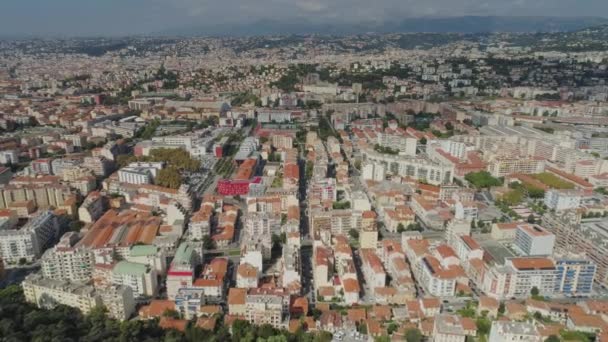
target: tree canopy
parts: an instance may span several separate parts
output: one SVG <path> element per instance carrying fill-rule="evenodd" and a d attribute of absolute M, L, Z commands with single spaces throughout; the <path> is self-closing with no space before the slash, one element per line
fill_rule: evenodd
<path fill-rule="evenodd" d="M 51 310 L 41 309 L 25 301 L 22 290 L 19 286 L 14 285 L 0 290 L 0 335 L 3 341 L 85 341 L 89 342 L 114 341 L 176 341 L 230 341 L 234 342 L 247 341 L 253 341 L 274 342 L 278 341 L 295 342 L 331 342 L 332 335 L 326 332 L 321 332 L 313 334 L 304 332 L 300 327 L 294 334 L 284 330 L 276 329 L 269 325 L 254 326 L 245 321 L 235 321 L 232 326 L 232 335 L 221 320 L 214 331 L 203 330 L 195 326 L 194 322 L 189 322 L 185 331 L 167 330 L 160 328 L 156 319 L 146 321 L 142 320 L 119 321 L 108 317 L 103 307 L 94 308 L 88 315 L 84 315 L 77 309 L 61 305 Z"/>
<path fill-rule="evenodd" d="M 503 182 L 499 179 L 492 176 L 489 172 L 485 171 L 481 171 L 477 172 L 468 173 L 465 177 L 465 179 L 477 188 L 486 188 L 494 186 L 500 186 Z"/>

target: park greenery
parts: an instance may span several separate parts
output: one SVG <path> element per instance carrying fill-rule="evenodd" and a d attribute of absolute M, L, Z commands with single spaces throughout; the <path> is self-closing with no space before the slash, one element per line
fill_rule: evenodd
<path fill-rule="evenodd" d="M 155 184 L 161 186 L 173 189 L 179 188 L 182 183 L 182 172 L 194 172 L 198 170 L 200 166 L 200 162 L 192 158 L 188 152 L 182 149 L 159 148 L 152 150 L 149 156 L 142 156 L 122 155 L 118 156 L 117 161 L 119 167 L 123 167 L 133 162 L 165 162 L 165 168 L 159 171 L 155 179 Z"/>
<path fill-rule="evenodd" d="M 222 316 L 218 316 L 219 323 L 213 332 L 196 327 L 195 321 L 189 321 L 184 332 L 172 329 L 164 330 L 160 328 L 158 319 L 146 320 L 130 320 L 122 322 L 108 317 L 104 308 L 100 307 L 93 309 L 89 314 L 85 315 L 75 308 L 60 305 L 51 310 L 41 309 L 25 301 L 22 289 L 14 285 L 0 290 L 0 335 L 2 341 L 126 341 L 160 341 L 173 342 L 181 341 L 284 342 L 331 342 L 331 334 L 327 332 L 307 333 L 300 328 L 294 333 L 283 330 L 276 329 L 269 325 L 255 326 L 245 321 L 239 320 L 233 322 L 231 332 L 223 322 Z"/>
<path fill-rule="evenodd" d="M 399 150 L 397 150 L 387 146 L 387 147 L 382 146 L 378 144 L 375 144 L 374 146 L 374 150 L 377 152 L 384 154 L 396 155 L 399 154 Z"/>
<path fill-rule="evenodd" d="M 335 203 L 334 201 L 332 206 L 334 210 L 349 209 L 350 209 L 351 205 L 350 201 L 336 201 Z"/>
<path fill-rule="evenodd" d="M 477 172 L 468 173 L 465 177 L 465 179 L 474 186 L 479 189 L 483 188 L 487 188 L 495 186 L 500 186 L 503 184 L 503 180 L 498 178 L 493 177 L 489 172 L 485 171 L 481 171 Z"/>
<path fill-rule="evenodd" d="M 563 180 L 557 176 L 551 173 L 543 172 L 543 173 L 532 175 L 531 176 L 537 180 L 550 187 L 556 189 L 573 189 L 575 185 L 567 181 Z"/>

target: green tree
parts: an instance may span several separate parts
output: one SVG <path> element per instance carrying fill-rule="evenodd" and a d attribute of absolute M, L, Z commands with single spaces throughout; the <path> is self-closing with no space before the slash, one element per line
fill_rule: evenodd
<path fill-rule="evenodd" d="M 181 186 L 182 182 L 182 178 L 178 169 L 172 166 L 159 170 L 155 180 L 155 184 L 161 186 L 173 189 L 177 189 Z"/>
<path fill-rule="evenodd" d="M 408 329 L 405 333 L 405 338 L 407 342 L 421 342 L 422 340 L 422 334 L 419 329 L 413 328 L 412 329 Z"/>
<path fill-rule="evenodd" d="M 502 185 L 502 181 L 492 176 L 489 172 L 485 171 L 475 172 L 469 173 L 465 175 L 465 179 L 477 188 L 488 188 L 494 186 L 498 186 Z"/>
<path fill-rule="evenodd" d="M 489 319 L 481 317 L 476 320 L 476 324 L 478 332 L 481 335 L 487 335 L 490 331 L 491 327 L 491 323 Z"/>
<path fill-rule="evenodd" d="M 504 315 L 504 314 L 506 310 L 505 305 L 502 301 L 499 305 L 498 310 L 498 314 L 500 315 Z"/>
<path fill-rule="evenodd" d="M 560 340 L 558 336 L 554 335 L 550 335 L 547 339 L 543 340 L 546 342 L 560 342 Z"/>
<path fill-rule="evenodd" d="M 212 250 L 216 249 L 216 246 L 214 241 L 209 235 L 205 235 L 204 237 L 203 235 L 203 248 L 206 250 Z"/>
<path fill-rule="evenodd" d="M 406 231 L 406 230 L 405 226 L 401 223 L 399 223 L 397 227 L 397 231 L 398 233 L 402 233 Z"/>
<path fill-rule="evenodd" d="M 539 295 L 539 290 L 535 285 L 531 290 L 530 292 L 532 296 L 536 296 L 535 297 Z"/>
<path fill-rule="evenodd" d="M 349 232 L 350 237 L 356 240 L 359 238 L 359 232 L 355 229 L 350 229 Z"/>
<path fill-rule="evenodd" d="M 387 332 L 390 336 L 391 335 L 396 331 L 397 331 L 399 326 L 396 323 L 392 322 L 387 326 Z"/>

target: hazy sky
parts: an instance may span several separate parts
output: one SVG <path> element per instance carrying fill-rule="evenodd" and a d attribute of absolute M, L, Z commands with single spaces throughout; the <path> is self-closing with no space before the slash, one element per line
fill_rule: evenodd
<path fill-rule="evenodd" d="M 380 22 L 402 19 L 408 17 L 435 16 L 490 15 L 591 16 L 608 17 L 608 0 L 0 0 L 0 35 L 30 34 L 37 35 L 89 35 L 102 34 L 111 35 L 153 33 L 171 29 L 222 24 L 240 24 L 265 20 L 283 20 L 292 22 L 305 19 L 320 22 Z"/>

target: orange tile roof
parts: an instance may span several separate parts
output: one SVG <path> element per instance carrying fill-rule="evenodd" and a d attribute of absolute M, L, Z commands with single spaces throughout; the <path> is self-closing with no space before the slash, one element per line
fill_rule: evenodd
<path fill-rule="evenodd" d="M 599 329 L 604 329 L 607 327 L 607 323 L 603 321 L 600 316 L 583 314 L 570 314 L 569 318 L 572 322 L 576 328 L 591 327 Z"/>
<path fill-rule="evenodd" d="M 163 317 L 160 319 L 159 326 L 163 329 L 173 329 L 184 332 L 188 323 L 188 321 L 187 320 L 175 319 L 168 317 Z"/>
<path fill-rule="evenodd" d="M 482 308 L 497 309 L 499 306 L 499 301 L 491 297 L 485 296 L 480 296 L 479 299 L 479 307 Z"/>
<path fill-rule="evenodd" d="M 375 318 L 382 321 L 387 321 L 392 319 L 392 310 L 391 306 L 387 305 L 376 305 L 372 307 L 372 312 Z"/>
<path fill-rule="evenodd" d="M 333 287 L 329 286 L 324 286 L 326 287 L 320 287 L 318 291 L 319 291 L 319 295 L 323 297 L 333 297 L 335 294 L 335 290 Z"/>
<path fill-rule="evenodd" d="M 249 278 L 257 278 L 257 268 L 248 263 L 241 263 L 238 268 L 237 271 L 238 275 L 242 277 Z"/>
<path fill-rule="evenodd" d="M 366 219 L 375 219 L 377 216 L 375 212 L 370 210 L 371 211 L 365 211 L 362 213 L 362 217 Z"/>
<path fill-rule="evenodd" d="M 243 288 L 230 288 L 228 294 L 228 304 L 231 305 L 245 305 L 246 300 L 247 290 Z"/>
<path fill-rule="evenodd" d="M 359 293 L 360 291 L 360 286 L 358 281 L 354 279 L 350 278 L 349 278 L 342 280 L 342 284 L 346 293 Z"/>
<path fill-rule="evenodd" d="M 196 326 L 201 329 L 204 330 L 213 331 L 215 328 L 217 321 L 218 320 L 214 317 L 201 317 L 197 319 Z"/>
<path fill-rule="evenodd" d="M 174 301 L 166 300 L 154 299 L 149 304 L 144 306 L 140 308 L 139 313 L 140 316 L 145 318 L 160 317 L 165 311 L 170 310 L 175 310 L 175 305 Z"/>
<path fill-rule="evenodd" d="M 308 313 L 308 307 L 309 307 L 307 298 L 305 297 L 292 297 L 290 303 L 290 312 L 293 316 L 294 314 L 298 315 L 302 315 L 306 316 Z"/>
<path fill-rule="evenodd" d="M 443 259 L 451 257 L 457 258 L 457 256 L 454 250 L 449 246 L 445 244 L 440 244 L 442 245 L 437 246 L 436 250 L 437 252 Z"/>
<path fill-rule="evenodd" d="M 349 320 L 349 321 L 357 323 L 363 321 L 367 319 L 367 313 L 365 309 L 363 308 L 353 308 L 347 310 L 347 316 Z"/>
<path fill-rule="evenodd" d="M 554 269 L 555 265 L 551 259 L 545 258 L 512 258 L 510 260 L 514 267 L 520 270 L 537 269 Z"/>

